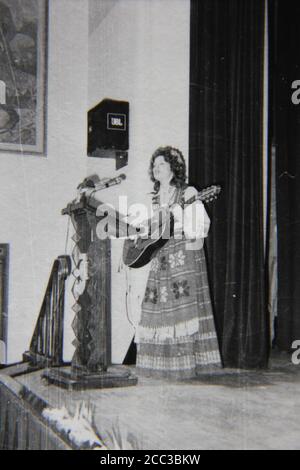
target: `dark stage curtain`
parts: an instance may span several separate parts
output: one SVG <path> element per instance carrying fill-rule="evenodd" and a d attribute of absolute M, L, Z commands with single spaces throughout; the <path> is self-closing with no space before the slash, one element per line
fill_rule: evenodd
<path fill-rule="evenodd" d="M 300 187 L 299 183 L 300 169 L 300 92 L 292 88 L 293 81 L 300 80 L 300 30 L 299 26 L 300 10 L 300 0 L 294 1 L 270 0 L 271 52 L 271 66 L 273 90 L 273 124 L 272 135 L 276 151 L 276 189 L 277 211 L 278 249 L 278 300 L 277 313 L 278 317 L 276 343 L 280 350 L 290 351 L 293 341 L 300 338 L 300 316 L 299 312 L 300 304 Z M 292 92 L 297 92 L 294 98 L 295 104 L 292 100 Z"/>
<path fill-rule="evenodd" d="M 222 192 L 218 200 L 208 208 L 212 223 L 206 247 L 212 296 L 224 365 L 228 367 L 257 368 L 266 367 L 269 347 L 267 310 L 266 306 L 263 237 L 262 117 L 263 95 L 264 0 L 191 0 L 190 108 L 190 152 L 189 181 L 200 188 L 215 183 L 221 183 Z"/>

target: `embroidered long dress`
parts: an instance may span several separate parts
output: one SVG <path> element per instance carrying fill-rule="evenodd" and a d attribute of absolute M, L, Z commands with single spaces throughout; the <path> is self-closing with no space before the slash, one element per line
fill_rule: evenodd
<path fill-rule="evenodd" d="M 175 233 L 152 259 L 150 270 L 142 306 L 142 312 L 135 339 L 137 346 L 137 372 L 141 375 L 180 379 L 194 378 L 201 371 L 221 366 L 221 360 L 212 309 L 208 282 L 205 256 L 203 248 L 203 238 L 207 236 L 210 222 L 202 202 L 198 201 L 184 209 L 182 220 L 183 224 L 175 220 Z M 169 204 L 186 200 L 198 193 L 195 188 L 189 187 L 184 192 L 177 190 Z M 193 222 L 192 217 L 196 215 L 197 220 L 192 229 Z M 159 208 L 159 196 L 157 200 Z"/>

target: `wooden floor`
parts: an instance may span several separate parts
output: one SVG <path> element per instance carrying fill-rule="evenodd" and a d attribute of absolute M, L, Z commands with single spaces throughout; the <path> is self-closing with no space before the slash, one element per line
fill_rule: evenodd
<path fill-rule="evenodd" d="M 54 385 L 45 384 L 41 379 L 41 372 L 36 372 L 15 378 L 54 407 L 66 406 L 73 413 L 79 400 L 95 404 L 95 422 L 99 433 L 108 446 L 113 446 L 110 436 L 113 428 L 120 429 L 123 436 L 133 447 L 146 450 L 227 449 L 300 449 L 300 395 L 299 391 L 300 379 L 300 366 L 292 365 L 288 359 L 280 360 L 276 359 L 269 370 L 249 372 L 225 369 L 221 372 L 206 376 L 196 381 L 178 383 L 152 379 L 140 378 L 138 384 L 132 387 L 82 391 L 66 391 Z"/>

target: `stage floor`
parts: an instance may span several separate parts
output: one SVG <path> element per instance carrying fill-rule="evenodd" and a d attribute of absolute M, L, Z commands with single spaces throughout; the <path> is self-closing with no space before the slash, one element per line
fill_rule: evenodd
<path fill-rule="evenodd" d="M 241 371 L 224 369 L 211 375 L 203 376 L 198 380 L 186 382 L 170 382 L 154 379 L 140 378 L 136 386 L 98 390 L 68 391 L 53 385 L 48 385 L 41 378 L 41 371 L 35 372 L 14 378 L 55 408 L 66 406 L 70 412 L 74 412 L 79 401 L 91 402 L 95 407 L 95 423 L 99 433 L 108 447 L 112 446 L 110 435 L 113 428 L 119 428 L 129 442 L 136 441 L 134 446 L 144 450 L 229 449 L 300 449 L 300 395 L 299 391 L 300 379 L 300 366 L 292 365 L 288 356 L 279 356 L 272 360 L 270 369 L 266 371 Z"/>

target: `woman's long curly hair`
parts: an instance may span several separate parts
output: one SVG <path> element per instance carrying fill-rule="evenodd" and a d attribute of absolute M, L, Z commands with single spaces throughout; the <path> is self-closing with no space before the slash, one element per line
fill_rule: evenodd
<path fill-rule="evenodd" d="M 163 156 L 165 161 L 169 163 L 174 176 L 171 181 L 170 184 L 178 188 L 186 188 L 186 166 L 184 158 L 182 152 L 179 150 L 170 146 L 164 147 L 159 147 L 153 154 L 151 158 L 149 172 L 151 180 L 154 182 L 154 193 L 157 194 L 159 190 L 160 186 L 160 182 L 154 178 L 153 169 L 155 159 L 159 156 Z"/>

